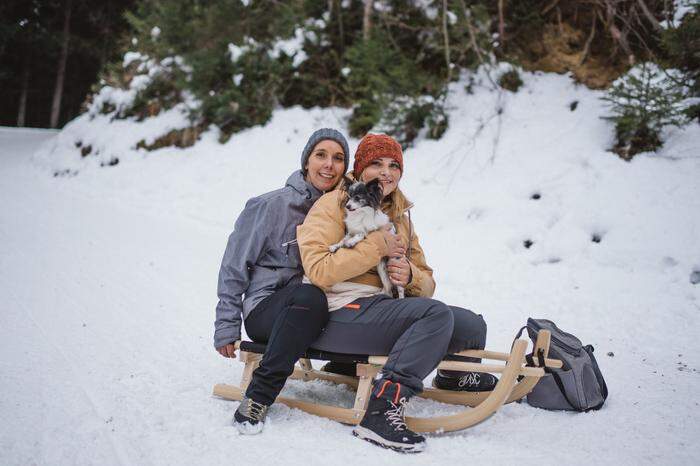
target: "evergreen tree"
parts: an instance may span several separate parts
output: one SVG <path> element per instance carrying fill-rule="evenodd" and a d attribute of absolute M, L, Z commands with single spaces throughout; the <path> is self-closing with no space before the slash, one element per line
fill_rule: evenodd
<path fill-rule="evenodd" d="M 102 108 L 120 118 L 150 116 L 190 96 L 198 103 L 189 109 L 193 125 L 199 128 L 217 125 L 224 140 L 232 133 L 253 125 L 266 123 L 276 105 L 301 105 L 305 107 L 335 105 L 355 107 L 349 125 L 354 136 L 361 136 L 371 129 L 389 132 L 407 146 L 422 130 L 427 137 L 440 137 L 448 125 L 444 104 L 448 82 L 458 77 L 460 68 L 477 66 L 489 52 L 490 36 L 488 25 L 480 22 L 488 16 L 482 7 L 466 7 L 464 1 L 425 1 L 391 0 L 368 3 L 357 0 L 297 0 L 288 2 L 224 0 L 163 0 L 142 2 L 127 18 L 133 31 L 128 50 L 140 58 L 124 69 L 120 63 L 113 63 L 102 76 L 107 85 L 132 90 L 134 81 L 139 83 L 136 98 L 127 106 L 106 105 Z M 173 59 L 182 66 L 172 66 Z M 167 59 L 171 66 L 162 66 Z"/>
<path fill-rule="evenodd" d="M 693 11 L 685 15 L 679 25 L 665 30 L 662 36 L 665 59 L 669 67 L 678 69 L 682 71 L 685 84 L 690 88 L 690 96 L 700 99 L 700 4 L 696 4 Z M 688 107 L 687 113 L 689 117 L 695 119 L 700 123 L 700 102 Z"/>
<path fill-rule="evenodd" d="M 617 141 L 613 150 L 626 160 L 630 160 L 636 153 L 654 151 L 662 145 L 661 130 L 668 125 L 681 126 L 687 122 L 685 111 L 686 90 L 654 63 L 644 63 L 633 68 L 624 76 L 615 82 L 602 99 L 610 104 L 611 115 L 606 117 L 615 123 Z"/>
<path fill-rule="evenodd" d="M 581 33 L 582 42 L 571 45 L 582 49 L 578 62 L 599 60 L 601 50 L 615 48 L 629 56 L 640 56 L 643 43 L 656 47 L 660 36 L 658 22 L 663 6 L 662 2 L 623 0 L 608 12 L 601 3 L 583 13 L 583 0 L 571 2 L 530 1 L 494 2 L 483 0 L 292 0 L 285 2 L 266 0 L 142 0 L 127 17 L 132 30 L 123 51 L 139 58 L 126 67 L 115 61 L 103 74 L 104 84 L 136 93 L 129 105 L 100 98 L 101 108 L 119 118 L 130 117 L 144 118 L 183 102 L 197 133 L 212 125 L 219 127 L 223 139 L 244 128 L 267 122 L 276 106 L 343 106 L 353 108 L 349 123 L 351 134 L 358 137 L 369 131 L 386 131 L 408 147 L 417 136 L 439 138 L 449 125 L 445 103 L 450 83 L 480 65 L 493 66 L 496 56 L 514 61 L 533 51 L 544 30 L 562 26 L 562 20 Z M 654 139 L 645 133 L 656 134 L 654 118 L 640 117 L 633 125 L 630 109 L 613 116 L 624 121 L 618 125 L 621 148 L 633 140 Z M 613 40 L 602 29 L 624 27 L 627 12 L 636 19 L 636 26 Z M 515 91 L 520 83 L 516 73 L 505 73 L 498 83 Z M 530 57 L 530 63 L 537 62 L 541 50 Z M 627 65 L 613 64 L 616 69 L 623 70 Z"/>

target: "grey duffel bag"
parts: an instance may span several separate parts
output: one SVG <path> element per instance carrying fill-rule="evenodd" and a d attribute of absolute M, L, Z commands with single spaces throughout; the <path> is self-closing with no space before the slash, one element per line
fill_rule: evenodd
<path fill-rule="evenodd" d="M 529 318 L 526 326 L 519 330 L 516 340 L 525 328 L 534 343 L 540 330 L 549 330 L 551 334 L 551 341 L 548 357 L 561 360 L 563 364 L 562 369 L 546 368 L 546 373 L 527 396 L 528 405 L 550 410 L 568 410 L 582 412 L 601 409 L 608 395 L 608 390 L 593 353 L 595 349 L 590 345 L 583 346 L 580 340 L 573 335 L 561 330 L 551 320 Z M 544 356 L 541 351 L 536 355 L 530 354 L 525 357 L 530 365 L 534 365 L 534 360 L 539 359 L 540 367 L 544 366 Z"/>

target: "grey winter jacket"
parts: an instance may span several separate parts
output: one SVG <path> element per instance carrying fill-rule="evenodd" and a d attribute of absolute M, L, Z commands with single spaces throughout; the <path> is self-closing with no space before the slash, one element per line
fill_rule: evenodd
<path fill-rule="evenodd" d="M 234 230 L 229 237 L 218 277 L 218 294 L 219 300 L 216 310 L 214 344 L 217 348 L 241 338 L 241 320 L 246 318 L 259 302 L 277 290 L 289 284 L 302 282 L 303 272 L 299 251 L 296 241 L 296 227 L 302 223 L 312 205 L 323 193 L 307 182 L 299 169 L 288 178 L 285 187 L 250 199 L 235 223 Z"/>

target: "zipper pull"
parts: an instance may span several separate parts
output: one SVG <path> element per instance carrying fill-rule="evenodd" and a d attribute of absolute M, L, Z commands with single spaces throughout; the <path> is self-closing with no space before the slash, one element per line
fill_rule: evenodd
<path fill-rule="evenodd" d="M 281 247 L 287 247 L 289 245 L 298 243 L 296 237 L 295 239 L 282 243 Z"/>

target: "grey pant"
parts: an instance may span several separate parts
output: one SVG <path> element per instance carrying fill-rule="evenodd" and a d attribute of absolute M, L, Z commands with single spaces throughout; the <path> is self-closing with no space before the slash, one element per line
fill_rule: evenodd
<path fill-rule="evenodd" d="M 427 298 L 413 297 L 402 299 L 393 299 L 383 295 L 357 299 L 350 307 L 345 307 L 330 313 L 329 321 L 320 336 L 311 346 L 315 349 L 350 354 L 389 355 L 383 373 L 383 378 L 400 383 L 414 394 L 422 391 L 424 378 L 436 367 L 446 354 L 468 349 L 484 349 L 486 336 L 486 325 L 482 317 L 468 310 L 447 305 L 439 301 Z"/>

